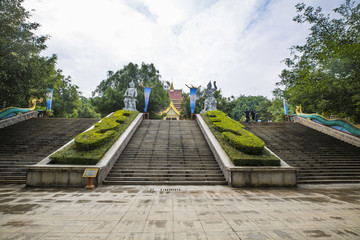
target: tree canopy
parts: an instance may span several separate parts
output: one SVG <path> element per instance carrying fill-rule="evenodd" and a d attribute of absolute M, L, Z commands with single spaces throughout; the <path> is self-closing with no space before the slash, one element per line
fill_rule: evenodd
<path fill-rule="evenodd" d="M 169 106 L 170 102 L 170 98 L 167 92 L 164 90 L 165 82 L 160 80 L 161 77 L 158 71 L 153 64 L 148 64 L 142 63 L 141 66 L 133 63 L 129 63 L 122 68 L 122 69 L 115 72 L 109 70 L 107 78 L 98 85 L 93 93 L 93 97 L 91 101 L 97 111 L 104 116 L 112 112 L 124 108 L 124 94 L 131 81 L 134 81 L 138 94 L 136 99 L 137 110 L 143 113 L 145 105 L 144 94 L 143 88 L 140 84 L 146 86 L 153 87 L 151 93 L 147 111 L 152 115 L 156 114 L 161 110 Z"/>
<path fill-rule="evenodd" d="M 54 115 L 60 117 L 72 117 L 76 107 L 81 106 L 80 97 L 80 93 L 77 86 L 71 83 L 70 77 L 65 77 L 60 69 L 56 69 L 56 63 L 57 59 L 56 55 L 49 57 L 40 56 L 40 54 L 46 47 L 45 42 L 49 36 L 36 36 L 33 31 L 39 28 L 41 24 L 27 21 L 32 15 L 21 6 L 23 0 L 0 0 L 0 87 L 1 91 L 0 98 L 0 106 L 5 107 L 11 106 L 26 107 L 31 98 L 45 98 L 46 90 L 48 87 L 54 89 L 53 105 Z"/>
<path fill-rule="evenodd" d="M 310 33 L 304 45 L 293 46 L 291 49 L 291 57 L 284 60 L 287 68 L 283 70 L 280 76 L 281 81 L 276 84 L 280 87 L 274 91 L 276 96 L 287 98 L 290 104 L 295 105 L 302 104 L 304 112 L 315 112 L 329 116 L 346 117 L 351 119 L 356 122 L 360 122 L 360 8 L 360 4 L 347 0 L 342 4 L 333 10 L 336 18 L 329 15 L 325 15 L 320 7 L 315 8 L 311 6 L 307 6 L 303 3 L 297 4 L 296 8 L 299 13 L 293 20 L 301 24 L 306 23 L 311 24 Z"/>

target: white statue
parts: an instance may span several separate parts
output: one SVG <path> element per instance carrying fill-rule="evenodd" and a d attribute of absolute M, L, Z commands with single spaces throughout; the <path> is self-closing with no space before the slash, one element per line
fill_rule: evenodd
<path fill-rule="evenodd" d="M 135 88 L 135 84 L 132 80 L 129 84 L 130 87 L 128 88 L 127 89 L 124 95 L 125 96 L 124 103 L 125 105 L 124 110 L 126 110 L 137 111 L 136 106 L 137 89 Z"/>
<path fill-rule="evenodd" d="M 203 113 L 207 111 L 210 111 L 217 110 L 216 105 L 217 103 L 215 98 L 213 95 L 213 94 L 217 88 L 216 83 L 216 81 L 214 81 L 214 88 L 212 88 L 212 85 L 210 80 L 209 82 L 206 89 L 204 91 L 203 95 L 205 98 L 204 105 L 204 109 L 200 112 Z"/>

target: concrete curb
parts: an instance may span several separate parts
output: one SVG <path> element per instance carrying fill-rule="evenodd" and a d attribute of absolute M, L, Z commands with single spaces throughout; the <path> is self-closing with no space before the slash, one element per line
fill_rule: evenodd
<path fill-rule="evenodd" d="M 299 123 L 305 126 L 313 129 L 333 137 L 338 139 L 342 141 L 353 145 L 357 147 L 360 147 L 360 137 L 357 137 L 347 133 L 332 128 L 305 118 L 299 116 L 295 116 L 294 118 L 293 116 L 294 121 Z"/>
<path fill-rule="evenodd" d="M 86 168 L 94 168 L 98 169 L 98 175 L 93 183 L 96 185 L 101 185 L 125 147 L 143 120 L 143 114 L 139 113 L 138 115 L 124 132 L 120 136 L 110 149 L 105 154 L 103 158 L 95 165 L 62 165 L 48 164 L 50 161 L 49 157 L 51 154 L 35 165 L 26 166 L 27 169 L 26 186 L 70 186 L 75 187 L 87 185 L 87 179 L 81 176 Z M 74 141 L 73 139 L 53 153 L 62 149 Z M 87 131 L 94 127 L 90 127 Z"/>
<path fill-rule="evenodd" d="M 225 178 L 230 186 L 235 187 L 262 186 L 280 187 L 297 186 L 297 168 L 289 166 L 289 165 L 279 158 L 281 161 L 281 166 L 271 167 L 262 166 L 260 167 L 243 167 L 235 166 L 232 162 L 215 137 L 203 119 L 200 114 L 197 114 L 196 120 L 218 163 L 223 173 Z M 268 148 L 268 150 L 272 153 Z"/>

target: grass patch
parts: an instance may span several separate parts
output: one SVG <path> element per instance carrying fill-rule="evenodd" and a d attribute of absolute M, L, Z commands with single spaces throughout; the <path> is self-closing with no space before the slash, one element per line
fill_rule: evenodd
<path fill-rule="evenodd" d="M 201 115 L 207 125 L 222 147 L 234 164 L 236 166 L 280 166 L 280 160 L 275 156 L 265 149 L 259 154 L 255 155 L 247 154 L 236 149 L 227 142 L 223 137 L 221 132 L 215 129 L 215 127 L 210 120 L 208 115 L 205 113 L 201 113 Z"/>
<path fill-rule="evenodd" d="M 50 156 L 50 164 L 59 164 L 82 165 L 96 165 L 101 159 L 108 150 L 116 141 L 119 137 L 127 128 L 135 118 L 138 114 L 138 112 L 131 112 L 126 114 L 128 115 L 124 118 L 120 118 L 122 123 L 114 130 L 110 130 L 115 132 L 114 134 L 112 131 L 112 135 L 111 139 L 105 142 L 100 146 L 94 149 L 90 149 L 84 150 L 79 149 L 73 141 L 70 145 Z"/>

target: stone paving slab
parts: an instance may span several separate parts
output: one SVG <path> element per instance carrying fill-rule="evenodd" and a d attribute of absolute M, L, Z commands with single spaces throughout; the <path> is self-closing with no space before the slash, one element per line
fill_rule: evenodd
<path fill-rule="evenodd" d="M 296 188 L 233 188 L 226 186 L 102 186 L 90 191 L 79 188 L 26 188 L 22 185 L 0 185 L 0 239 L 38 239 L 42 240 L 61 239 L 98 239 L 102 240 L 137 239 L 205 239 L 209 240 L 234 239 L 360 239 L 360 184 L 340 185 L 301 185 Z"/>

